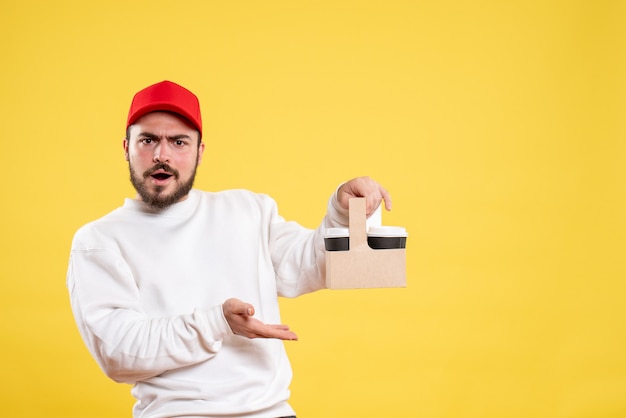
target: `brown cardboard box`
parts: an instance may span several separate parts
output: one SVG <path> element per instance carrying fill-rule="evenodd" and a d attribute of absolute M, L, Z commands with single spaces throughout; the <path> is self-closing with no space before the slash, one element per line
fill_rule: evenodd
<path fill-rule="evenodd" d="M 369 247 L 367 240 L 365 198 L 354 198 L 349 200 L 349 229 L 350 249 L 346 251 L 326 251 L 326 284 L 329 289 L 379 288 L 406 287 L 406 248 L 375 250 Z"/>

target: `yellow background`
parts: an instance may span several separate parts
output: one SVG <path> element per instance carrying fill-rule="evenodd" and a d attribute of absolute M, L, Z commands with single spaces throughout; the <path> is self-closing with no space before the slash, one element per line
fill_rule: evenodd
<path fill-rule="evenodd" d="M 386 185 L 394 197 L 394 211 L 383 215 L 384 224 L 405 226 L 409 232 L 407 289 L 325 291 L 282 302 L 283 320 L 298 332 L 301 341 L 286 344 L 295 370 L 292 403 L 301 418 L 338 417 L 591 418 L 626 417 L 626 142 L 626 1 L 449 1 L 127 1 L 65 1 L 5 1 L 0 6 L 1 184 L 0 299 L 0 415 L 8 417 L 130 417 L 130 387 L 107 380 L 87 353 L 71 317 L 65 282 L 69 246 L 75 229 L 120 205 L 124 197 L 133 195 L 122 151 L 125 116 L 133 93 L 151 83 L 169 78 L 195 91 L 202 101 L 207 149 L 196 185 L 211 190 L 240 187 L 272 195 L 285 217 L 314 228 L 322 217 L 328 197 L 339 183 L 357 175 L 370 175 Z"/>

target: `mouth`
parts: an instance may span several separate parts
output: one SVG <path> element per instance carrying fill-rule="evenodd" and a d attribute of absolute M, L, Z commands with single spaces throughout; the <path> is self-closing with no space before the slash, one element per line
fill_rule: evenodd
<path fill-rule="evenodd" d="M 171 178 L 175 178 L 176 174 L 162 168 L 158 168 L 147 175 L 152 179 L 153 184 L 159 186 L 163 186 L 167 184 Z"/>
<path fill-rule="evenodd" d="M 150 176 L 153 178 L 160 181 L 170 179 L 168 178 L 172 177 L 172 174 L 167 173 L 163 172 L 158 172 L 160 173 L 154 173 Z"/>

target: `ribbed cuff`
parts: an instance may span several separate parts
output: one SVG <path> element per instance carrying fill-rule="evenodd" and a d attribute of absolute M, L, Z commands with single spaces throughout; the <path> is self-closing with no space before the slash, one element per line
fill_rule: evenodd
<path fill-rule="evenodd" d="M 197 322 L 201 340 L 212 351 L 217 352 L 221 347 L 223 338 L 228 335 L 232 335 L 233 333 L 225 319 L 221 305 L 217 305 L 207 310 L 202 310 L 198 309 L 194 311 L 194 318 Z"/>

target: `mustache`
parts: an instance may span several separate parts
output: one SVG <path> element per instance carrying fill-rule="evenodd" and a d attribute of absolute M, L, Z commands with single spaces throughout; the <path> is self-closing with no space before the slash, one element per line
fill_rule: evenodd
<path fill-rule="evenodd" d="M 145 171 L 143 174 L 144 179 L 151 176 L 151 175 L 160 170 L 175 177 L 177 179 L 179 178 L 179 174 L 178 170 L 174 169 L 167 164 L 165 163 L 158 163 L 151 168 Z"/>

